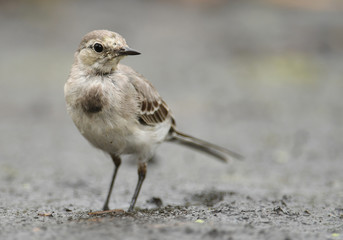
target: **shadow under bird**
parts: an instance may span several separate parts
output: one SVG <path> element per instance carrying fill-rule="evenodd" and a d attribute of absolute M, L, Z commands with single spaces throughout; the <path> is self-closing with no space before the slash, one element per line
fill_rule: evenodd
<path fill-rule="evenodd" d="M 129 55 L 136 55 L 140 53 L 128 47 L 124 38 L 117 33 L 105 30 L 97 30 L 89 33 L 84 36 L 74 56 L 74 60 L 69 77 L 64 87 L 65 98 L 68 112 L 80 132 L 93 146 L 102 150 L 110 155 L 114 163 L 115 167 L 107 197 L 102 210 L 108 210 L 110 197 L 118 169 L 121 164 L 121 155 L 129 154 L 134 156 L 138 163 L 138 182 L 128 211 L 133 211 L 138 196 L 147 171 L 147 162 L 153 155 L 157 146 L 164 141 L 173 142 L 184 145 L 211 155 L 220 160 L 227 161 L 229 156 L 240 159 L 240 155 L 227 149 L 182 133 L 176 129 L 175 121 L 169 108 L 149 81 L 128 66 L 119 63 L 122 58 Z"/>

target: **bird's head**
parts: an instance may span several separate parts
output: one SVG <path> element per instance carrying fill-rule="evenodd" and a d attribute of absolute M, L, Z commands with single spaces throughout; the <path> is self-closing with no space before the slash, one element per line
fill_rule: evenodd
<path fill-rule="evenodd" d="M 89 72 L 97 74 L 106 74 L 110 73 L 115 70 L 117 65 L 122 58 L 128 55 L 136 55 L 140 54 L 140 53 L 128 47 L 127 43 L 123 37 L 117 33 L 106 30 L 96 30 L 89 33 L 84 36 L 75 55 L 77 63 L 83 68 Z"/>

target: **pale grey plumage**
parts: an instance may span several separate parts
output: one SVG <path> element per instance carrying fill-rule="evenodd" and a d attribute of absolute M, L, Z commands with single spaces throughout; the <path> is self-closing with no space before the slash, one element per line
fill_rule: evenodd
<path fill-rule="evenodd" d="M 226 161 L 229 155 L 240 159 L 240 155 L 226 149 L 182 133 L 175 129 L 175 121 L 167 105 L 149 81 L 131 68 L 118 63 L 125 55 L 135 55 L 140 54 L 127 46 L 125 39 L 116 33 L 105 30 L 98 30 L 89 33 L 83 38 L 76 53 L 70 75 L 64 89 L 68 112 L 83 136 L 94 146 L 110 154 L 115 164 L 115 171 L 113 175 L 110 190 L 103 209 L 108 209 L 108 203 L 116 174 L 121 162 L 120 158 L 121 154 L 132 154 L 137 158 L 139 165 L 139 181 L 129 209 L 133 210 L 141 186 L 145 176 L 147 160 L 153 156 L 156 147 L 165 140 L 179 143 L 207 153 L 221 160 Z"/>

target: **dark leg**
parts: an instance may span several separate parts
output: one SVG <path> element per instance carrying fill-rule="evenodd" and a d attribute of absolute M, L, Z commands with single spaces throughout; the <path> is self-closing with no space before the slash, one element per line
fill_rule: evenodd
<path fill-rule="evenodd" d="M 141 187 L 146 175 L 147 168 L 147 164 L 145 163 L 139 163 L 138 168 L 138 182 L 133 196 L 131 202 L 130 206 L 128 210 L 130 212 L 132 212 L 139 194 Z"/>
<path fill-rule="evenodd" d="M 113 174 L 112 179 L 109 190 L 107 197 L 107 198 L 103 207 L 103 210 L 109 210 L 109 206 L 108 206 L 112 191 L 114 183 L 117 173 L 118 170 L 120 165 L 121 165 L 121 161 L 120 157 L 112 155 L 111 156 L 115 166 Z"/>

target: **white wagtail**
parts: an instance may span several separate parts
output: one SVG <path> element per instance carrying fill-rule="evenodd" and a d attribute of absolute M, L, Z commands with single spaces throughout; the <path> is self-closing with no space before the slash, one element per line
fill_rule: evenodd
<path fill-rule="evenodd" d="M 143 182 L 146 175 L 147 162 L 153 155 L 157 146 L 164 141 L 175 142 L 209 154 L 223 161 L 227 161 L 228 156 L 240 159 L 240 155 L 224 148 L 187 135 L 177 130 L 174 119 L 167 105 L 149 81 L 128 66 L 119 63 L 122 58 L 128 55 L 136 55 L 140 53 L 128 47 L 124 38 L 117 33 L 105 30 L 97 30 L 89 33 L 84 36 L 74 56 L 74 60 L 68 80 L 64 87 L 65 98 L 68 112 L 80 132 L 93 146 L 102 150 L 110 155 L 115 166 L 108 194 L 102 210 L 107 210 L 113 186 L 121 161 L 121 155 L 130 154 L 136 158 L 138 163 L 138 182 L 128 211 L 132 211 L 134 207 Z"/>

